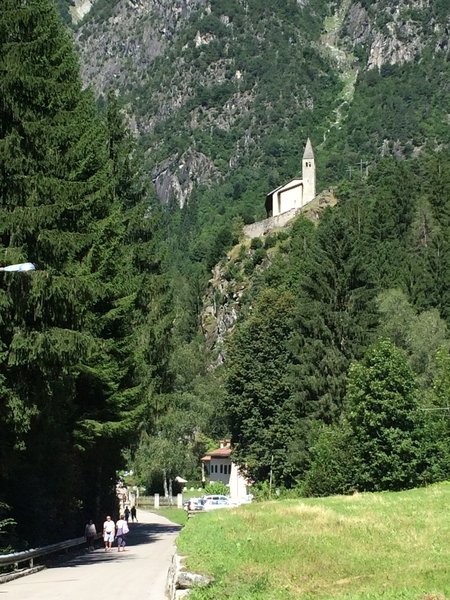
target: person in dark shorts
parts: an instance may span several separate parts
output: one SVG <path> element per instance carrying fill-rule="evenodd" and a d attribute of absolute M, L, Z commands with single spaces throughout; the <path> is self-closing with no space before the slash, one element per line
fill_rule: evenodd
<path fill-rule="evenodd" d="M 135 505 L 133 505 L 131 509 L 131 515 L 133 523 L 134 521 L 138 522 L 137 517 L 137 513 Z"/>
<path fill-rule="evenodd" d="M 118 546 L 118 551 L 125 551 L 126 541 L 126 537 L 129 531 L 128 525 L 124 517 L 124 514 L 122 514 L 116 524 L 116 534 Z"/>

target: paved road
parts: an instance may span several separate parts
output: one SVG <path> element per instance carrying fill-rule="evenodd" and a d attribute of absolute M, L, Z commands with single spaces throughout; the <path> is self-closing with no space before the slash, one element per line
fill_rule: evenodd
<path fill-rule="evenodd" d="M 0 600 L 112 600 L 128 598 L 135 598 L 141 600 L 165 600 L 165 587 L 167 571 L 175 548 L 175 538 L 180 528 L 161 516 L 138 510 L 139 523 L 131 523 L 127 551 L 118 553 L 117 547 L 108 553 L 101 549 L 75 557 L 67 562 L 20 579 L 0 585 Z"/>

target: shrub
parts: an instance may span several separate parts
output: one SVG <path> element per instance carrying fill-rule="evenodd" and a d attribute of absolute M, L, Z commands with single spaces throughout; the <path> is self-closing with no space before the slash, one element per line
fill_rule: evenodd
<path fill-rule="evenodd" d="M 229 489 L 224 483 L 220 482 L 215 482 L 205 486 L 205 494 L 211 495 L 212 494 L 228 495 L 229 493 Z"/>
<path fill-rule="evenodd" d="M 277 241 L 276 237 L 273 235 L 269 235 L 265 238 L 265 242 L 264 246 L 267 250 L 268 249 L 275 246 Z"/>
<path fill-rule="evenodd" d="M 266 256 L 266 250 L 263 248 L 258 248 L 255 252 L 253 256 L 253 265 L 255 266 L 259 264 L 263 261 Z"/>
<path fill-rule="evenodd" d="M 263 244 L 262 240 L 259 238 L 253 238 L 250 245 L 251 249 L 255 250 L 261 248 L 262 248 Z"/>

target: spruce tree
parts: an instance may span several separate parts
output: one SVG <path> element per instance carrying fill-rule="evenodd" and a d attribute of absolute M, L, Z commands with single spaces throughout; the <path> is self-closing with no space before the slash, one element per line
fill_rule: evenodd
<path fill-rule="evenodd" d="M 225 407 L 229 418 L 229 425 L 235 450 L 234 455 L 237 462 L 256 482 L 268 479 L 272 468 L 277 484 L 292 484 L 294 474 L 286 451 L 291 439 L 296 417 L 288 380 L 288 367 L 292 360 L 288 346 L 288 342 L 292 326 L 293 310 L 293 298 L 292 293 L 269 289 L 260 296 L 251 316 L 236 332 L 230 344 L 227 367 L 226 386 L 227 394 Z"/>
<path fill-rule="evenodd" d="M 0 17 L 1 95 L 0 186 L 1 202 L 0 211 L 2 260 L 9 263 L 32 260 L 39 269 L 30 275 L 7 273 L 1 274 L 0 309 L 1 327 L 0 388 L 2 399 L 0 418 L 4 434 L 0 449 L 2 489 L 23 534 L 32 542 L 79 531 L 80 502 L 92 517 L 113 504 L 115 471 L 119 463 L 124 424 L 122 418 L 133 404 L 133 369 L 121 353 L 130 328 L 123 328 L 133 290 L 117 284 L 119 271 L 128 263 L 121 244 L 127 240 L 121 202 L 114 192 L 118 179 L 112 167 L 114 160 L 108 153 L 107 130 L 96 110 L 90 93 L 82 91 L 78 65 L 69 35 L 62 26 L 50 0 L 4 1 Z"/>

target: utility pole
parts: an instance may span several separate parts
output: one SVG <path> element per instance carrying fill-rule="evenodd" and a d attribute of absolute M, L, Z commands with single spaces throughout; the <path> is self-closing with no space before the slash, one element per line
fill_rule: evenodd
<path fill-rule="evenodd" d="M 270 470 L 269 485 L 269 499 L 271 499 L 272 488 L 273 474 L 273 453 L 271 456 Z"/>

